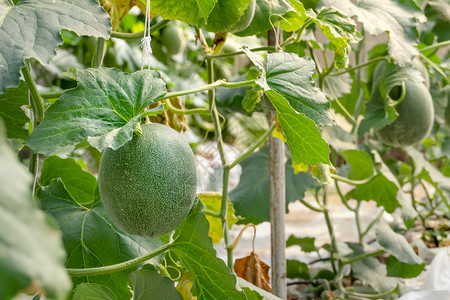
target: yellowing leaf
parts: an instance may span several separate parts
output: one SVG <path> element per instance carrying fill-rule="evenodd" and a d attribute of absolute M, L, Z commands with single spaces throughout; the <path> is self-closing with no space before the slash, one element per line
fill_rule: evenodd
<path fill-rule="evenodd" d="M 216 213 L 220 213 L 222 197 L 222 194 L 218 192 L 207 192 L 198 194 L 198 196 L 206 207 L 206 210 Z M 223 236 L 222 222 L 221 222 L 220 218 L 210 215 L 206 215 L 207 218 L 210 225 L 209 231 L 209 235 L 212 239 L 215 246 L 219 243 Z M 227 220 L 229 228 L 239 220 L 234 216 L 235 211 L 230 201 L 228 201 L 227 214 Z"/>
<path fill-rule="evenodd" d="M 240 259 L 236 259 L 234 265 L 234 270 L 238 276 L 257 286 L 258 287 L 270 292 L 273 290 L 270 284 L 270 278 L 268 274 L 270 267 L 262 261 L 260 259 L 253 251 L 249 256 Z"/>

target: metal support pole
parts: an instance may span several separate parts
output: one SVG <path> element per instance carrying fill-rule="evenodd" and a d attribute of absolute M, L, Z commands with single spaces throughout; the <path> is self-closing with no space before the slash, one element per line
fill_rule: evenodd
<path fill-rule="evenodd" d="M 285 188 L 285 146 L 283 141 L 270 135 L 269 142 L 270 176 L 270 206 L 271 228 L 271 247 L 272 293 L 284 300 L 287 299 L 286 268 L 286 264 L 285 249 L 286 245 L 285 232 L 285 205 L 286 201 Z M 276 46 L 275 34 L 274 31 L 269 31 L 268 36 L 268 46 Z M 269 112 L 269 117 L 270 123 L 274 122 L 276 112 Z M 281 41 L 282 35 L 281 33 L 277 42 Z"/>

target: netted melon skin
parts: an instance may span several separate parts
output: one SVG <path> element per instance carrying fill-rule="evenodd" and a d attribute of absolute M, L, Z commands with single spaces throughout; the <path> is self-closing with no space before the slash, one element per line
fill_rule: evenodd
<path fill-rule="evenodd" d="M 395 147 L 401 147 L 413 145 L 420 143 L 431 131 L 434 123 L 434 110 L 433 101 L 429 92 L 425 85 L 421 83 L 406 81 L 405 86 L 406 91 L 404 100 L 397 106 L 397 112 L 400 114 L 394 122 L 376 131 L 376 134 L 381 141 L 388 145 Z"/>
<path fill-rule="evenodd" d="M 153 123 L 142 125 L 142 136 L 134 135 L 132 139 L 119 149 L 115 150 L 108 148 L 104 153 L 101 160 L 98 177 L 100 194 L 105 207 L 113 220 L 117 225 L 129 233 L 145 237 L 152 237 L 165 234 L 173 230 L 184 220 L 191 208 L 195 199 L 197 182 L 196 167 L 192 150 L 189 145 L 178 132 L 167 126 Z"/>

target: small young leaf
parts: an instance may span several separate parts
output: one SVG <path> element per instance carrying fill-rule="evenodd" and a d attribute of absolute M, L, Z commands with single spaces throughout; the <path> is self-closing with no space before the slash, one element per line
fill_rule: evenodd
<path fill-rule="evenodd" d="M 177 227 L 174 237 L 174 241 L 171 247 L 171 251 L 177 255 L 177 256 L 192 275 L 194 283 L 191 292 L 199 300 L 218 299 L 231 300 L 246 299 L 244 293 L 236 290 L 236 278 L 222 260 L 216 256 L 216 252 L 211 239 L 208 235 L 209 231 L 209 224 L 203 212 L 204 205 L 198 200 L 186 218 L 181 225 Z"/>
<path fill-rule="evenodd" d="M 289 258 L 286 262 L 286 273 L 287 271 L 286 276 L 291 279 L 299 278 L 309 280 L 311 277 L 309 270 L 308 265 L 302 262 L 295 260 L 289 260 Z"/>
<path fill-rule="evenodd" d="M 290 247 L 296 245 L 300 247 L 304 252 L 311 252 L 319 250 L 315 247 L 314 242 L 315 244 L 315 238 L 307 237 L 302 238 L 298 238 L 291 234 L 286 242 L 286 247 Z"/>
<path fill-rule="evenodd" d="M 111 31 L 111 22 L 109 16 L 97 2 L 89 0 L 26 0 L 4 10 L 5 15 L 0 15 L 0 38 L 1 42 L 0 47 L 0 93 L 4 92 L 6 88 L 17 86 L 19 82 L 20 71 L 24 66 L 24 60 L 30 58 L 36 58 L 41 64 L 45 65 L 49 63 L 50 58 L 56 54 L 55 50 L 63 41 L 59 33 L 63 29 L 67 29 L 75 32 L 79 35 L 88 35 L 108 39 Z"/>
<path fill-rule="evenodd" d="M 33 151 L 48 155 L 69 153 L 74 149 L 75 145 L 87 138 L 88 142 L 102 153 L 107 147 L 117 149 L 131 139 L 135 128 L 146 108 L 166 93 L 165 84 L 160 78 L 159 73 L 155 71 L 143 70 L 130 74 L 124 73 L 116 69 L 89 69 L 77 71 L 78 87 L 64 93 L 47 111 L 43 122 L 39 124 L 25 142 Z"/>
<path fill-rule="evenodd" d="M 252 87 L 252 88 L 247 89 L 247 90 L 244 97 L 242 101 L 242 106 L 245 110 L 246 111 L 250 113 L 255 109 L 256 104 L 258 104 L 261 100 L 263 93 L 261 89 Z"/>
<path fill-rule="evenodd" d="M 198 196 L 203 204 L 206 206 L 206 210 L 217 213 L 220 213 L 222 200 L 222 194 L 217 192 L 207 192 L 205 193 L 199 193 Z M 209 235 L 212 239 L 215 246 L 222 240 L 223 236 L 223 228 L 221 219 L 214 216 L 206 215 L 206 217 L 208 220 L 210 229 L 209 231 Z M 235 211 L 230 201 L 228 201 L 227 206 L 227 223 L 229 228 L 239 220 L 234 216 Z"/>
<path fill-rule="evenodd" d="M 413 57 L 418 56 L 418 51 L 416 47 L 417 43 L 418 32 L 416 28 L 418 24 L 418 18 L 423 18 L 419 8 L 410 1 L 406 1 L 382 0 L 378 1 L 364 0 L 359 0 L 355 4 L 349 0 L 323 0 L 322 3 L 328 6 L 333 6 L 339 9 L 349 16 L 357 16 L 358 20 L 363 23 L 366 31 L 373 35 L 378 35 L 385 32 L 389 33 L 388 49 L 389 53 L 399 65 L 404 65 L 412 61 Z"/>

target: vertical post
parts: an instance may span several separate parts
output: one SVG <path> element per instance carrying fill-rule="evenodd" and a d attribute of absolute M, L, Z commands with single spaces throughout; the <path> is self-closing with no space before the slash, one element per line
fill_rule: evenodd
<path fill-rule="evenodd" d="M 286 264 L 285 249 L 286 245 L 285 234 L 285 171 L 285 146 L 283 141 L 270 135 L 269 140 L 270 179 L 270 206 L 271 228 L 271 245 L 272 293 L 284 300 L 287 298 L 286 271 Z M 276 46 L 275 32 L 272 30 L 268 32 L 268 46 Z M 275 112 L 269 112 L 269 123 L 274 122 L 276 114 Z M 282 37 L 280 33 L 277 41 L 280 42 Z"/>

